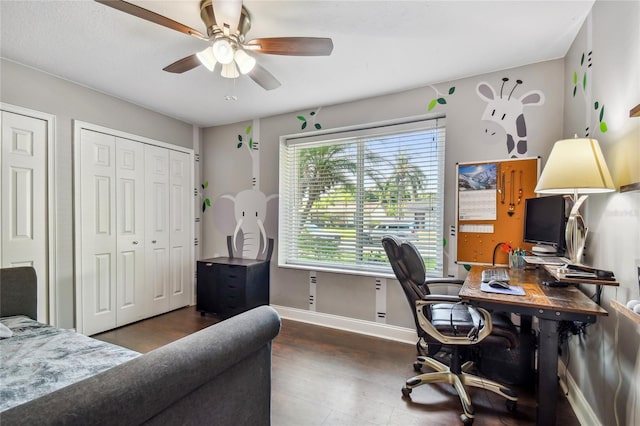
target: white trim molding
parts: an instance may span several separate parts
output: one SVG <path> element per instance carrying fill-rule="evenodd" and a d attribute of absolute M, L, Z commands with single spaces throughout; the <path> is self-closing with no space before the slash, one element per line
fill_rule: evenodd
<path fill-rule="evenodd" d="M 282 318 L 311 324 L 376 337 L 408 344 L 415 345 L 418 339 L 416 331 L 412 329 L 357 319 L 349 318 L 335 315 L 276 305 L 271 305 L 278 313 Z"/>
<path fill-rule="evenodd" d="M 602 424 L 584 396 L 579 387 L 571 375 L 565 364 L 559 359 L 558 368 L 558 373 L 560 380 L 560 386 L 567 398 L 578 420 L 581 425 L 602 426 Z"/>

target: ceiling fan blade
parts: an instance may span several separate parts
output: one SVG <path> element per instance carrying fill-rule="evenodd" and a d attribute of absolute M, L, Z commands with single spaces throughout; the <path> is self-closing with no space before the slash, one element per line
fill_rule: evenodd
<path fill-rule="evenodd" d="M 242 7 L 242 0 L 212 0 L 212 4 L 216 23 L 219 27 L 224 29 L 225 25 L 229 27 L 229 33 L 232 34 L 236 32 L 240 19 Z"/>
<path fill-rule="evenodd" d="M 97 2 L 137 17 L 166 27 L 203 40 L 208 40 L 208 37 L 205 36 L 200 32 L 192 28 L 173 20 L 146 9 L 122 0 L 94 0 Z"/>
<path fill-rule="evenodd" d="M 281 83 L 268 71 L 263 67 L 258 64 L 256 64 L 252 70 L 247 74 L 251 79 L 266 90 L 272 90 L 277 88 L 281 86 Z"/>
<path fill-rule="evenodd" d="M 173 63 L 162 69 L 165 71 L 173 73 L 182 73 L 190 70 L 197 67 L 197 66 L 202 65 L 196 54 L 192 54 Z"/>
<path fill-rule="evenodd" d="M 301 37 L 275 37 L 271 38 L 258 38 L 249 41 L 244 47 L 250 50 L 261 53 L 281 55 L 308 56 L 326 56 L 330 55 L 333 49 L 333 41 L 329 38 Z"/>

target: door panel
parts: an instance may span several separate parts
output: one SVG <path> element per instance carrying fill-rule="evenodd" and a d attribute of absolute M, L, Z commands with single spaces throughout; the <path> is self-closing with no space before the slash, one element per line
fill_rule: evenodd
<path fill-rule="evenodd" d="M 171 187 L 170 200 L 170 245 L 171 249 L 170 256 L 171 279 L 170 288 L 170 308 L 173 309 L 188 305 L 192 299 L 191 294 L 193 290 L 193 272 L 192 251 L 193 243 L 192 230 L 193 226 L 192 215 L 191 183 L 190 170 L 190 158 L 188 154 L 170 150 L 170 183 Z"/>
<path fill-rule="evenodd" d="M 37 319 L 42 322 L 48 322 L 48 272 L 47 261 L 48 243 L 46 222 L 47 218 L 47 121 L 5 111 L 2 111 L 2 136 L 0 162 L 0 178 L 1 200 L 0 211 L 2 219 L 0 230 L 0 267 L 34 266 L 38 279 L 38 302 Z"/>
<path fill-rule="evenodd" d="M 145 240 L 145 273 L 147 280 L 151 280 L 149 286 L 152 290 L 152 294 L 149 294 L 150 308 L 150 314 L 155 315 L 169 310 L 169 278 L 170 274 L 169 259 L 169 224 L 168 220 L 169 212 L 169 153 L 167 149 L 153 146 L 145 145 L 145 195 L 146 219 Z"/>
<path fill-rule="evenodd" d="M 143 195 L 145 186 L 144 159 L 144 144 L 123 138 L 116 138 L 116 171 L 117 187 L 116 191 L 117 225 L 117 281 L 116 285 L 117 309 L 116 322 L 118 326 L 136 321 L 148 316 L 149 309 L 145 295 L 144 229 L 145 215 L 145 200 Z"/>
<path fill-rule="evenodd" d="M 80 166 L 81 180 L 81 245 L 79 249 L 81 258 L 80 276 L 76 277 L 82 285 L 82 295 L 81 306 L 77 308 L 82 316 L 82 332 L 89 335 L 116 327 L 116 289 L 115 280 L 117 268 L 116 243 L 116 214 L 115 137 L 101 133 L 82 129 L 80 143 L 81 162 Z"/>

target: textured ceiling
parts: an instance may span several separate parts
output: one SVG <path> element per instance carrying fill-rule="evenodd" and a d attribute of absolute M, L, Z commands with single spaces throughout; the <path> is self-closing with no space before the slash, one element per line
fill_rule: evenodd
<path fill-rule="evenodd" d="M 225 79 L 200 67 L 181 74 L 162 72 L 163 67 L 206 47 L 205 42 L 88 0 L 60 1 L 12 1 L 0 0 L 0 56 L 199 126 L 211 126 L 371 97 L 512 67 L 564 57 L 594 1 L 292 1 L 244 1 L 254 18 L 247 38 L 285 36 L 332 37 L 335 49 L 330 57 L 293 57 L 269 55 L 256 55 L 260 64 L 271 72 L 283 85 L 277 89 L 267 92 L 246 76 L 235 79 Z M 197 0 L 131 1 L 136 4 L 204 32 Z M 238 96 L 236 101 L 225 100 L 226 95 Z"/>

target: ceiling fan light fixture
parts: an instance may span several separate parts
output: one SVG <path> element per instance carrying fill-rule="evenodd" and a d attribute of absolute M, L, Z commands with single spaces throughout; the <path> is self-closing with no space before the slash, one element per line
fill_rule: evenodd
<path fill-rule="evenodd" d="M 205 66 L 209 71 L 213 72 L 216 65 L 217 61 L 214 55 L 211 47 L 207 47 L 207 48 L 200 52 L 196 53 L 196 56 L 203 66 Z"/>
<path fill-rule="evenodd" d="M 232 62 L 227 64 L 223 64 L 222 67 L 221 76 L 225 78 L 236 78 L 240 75 L 237 68 L 235 63 L 233 62 Z"/>
<path fill-rule="evenodd" d="M 212 47 L 212 51 L 215 58 L 219 62 L 224 65 L 229 64 L 233 61 L 234 57 L 234 50 L 231 44 L 228 40 L 224 38 L 220 38 L 213 43 Z"/>
<path fill-rule="evenodd" d="M 256 64 L 256 60 L 251 56 L 247 54 L 244 50 L 238 49 L 235 53 L 234 58 L 237 65 L 241 74 L 246 74 L 250 72 L 254 68 Z"/>

